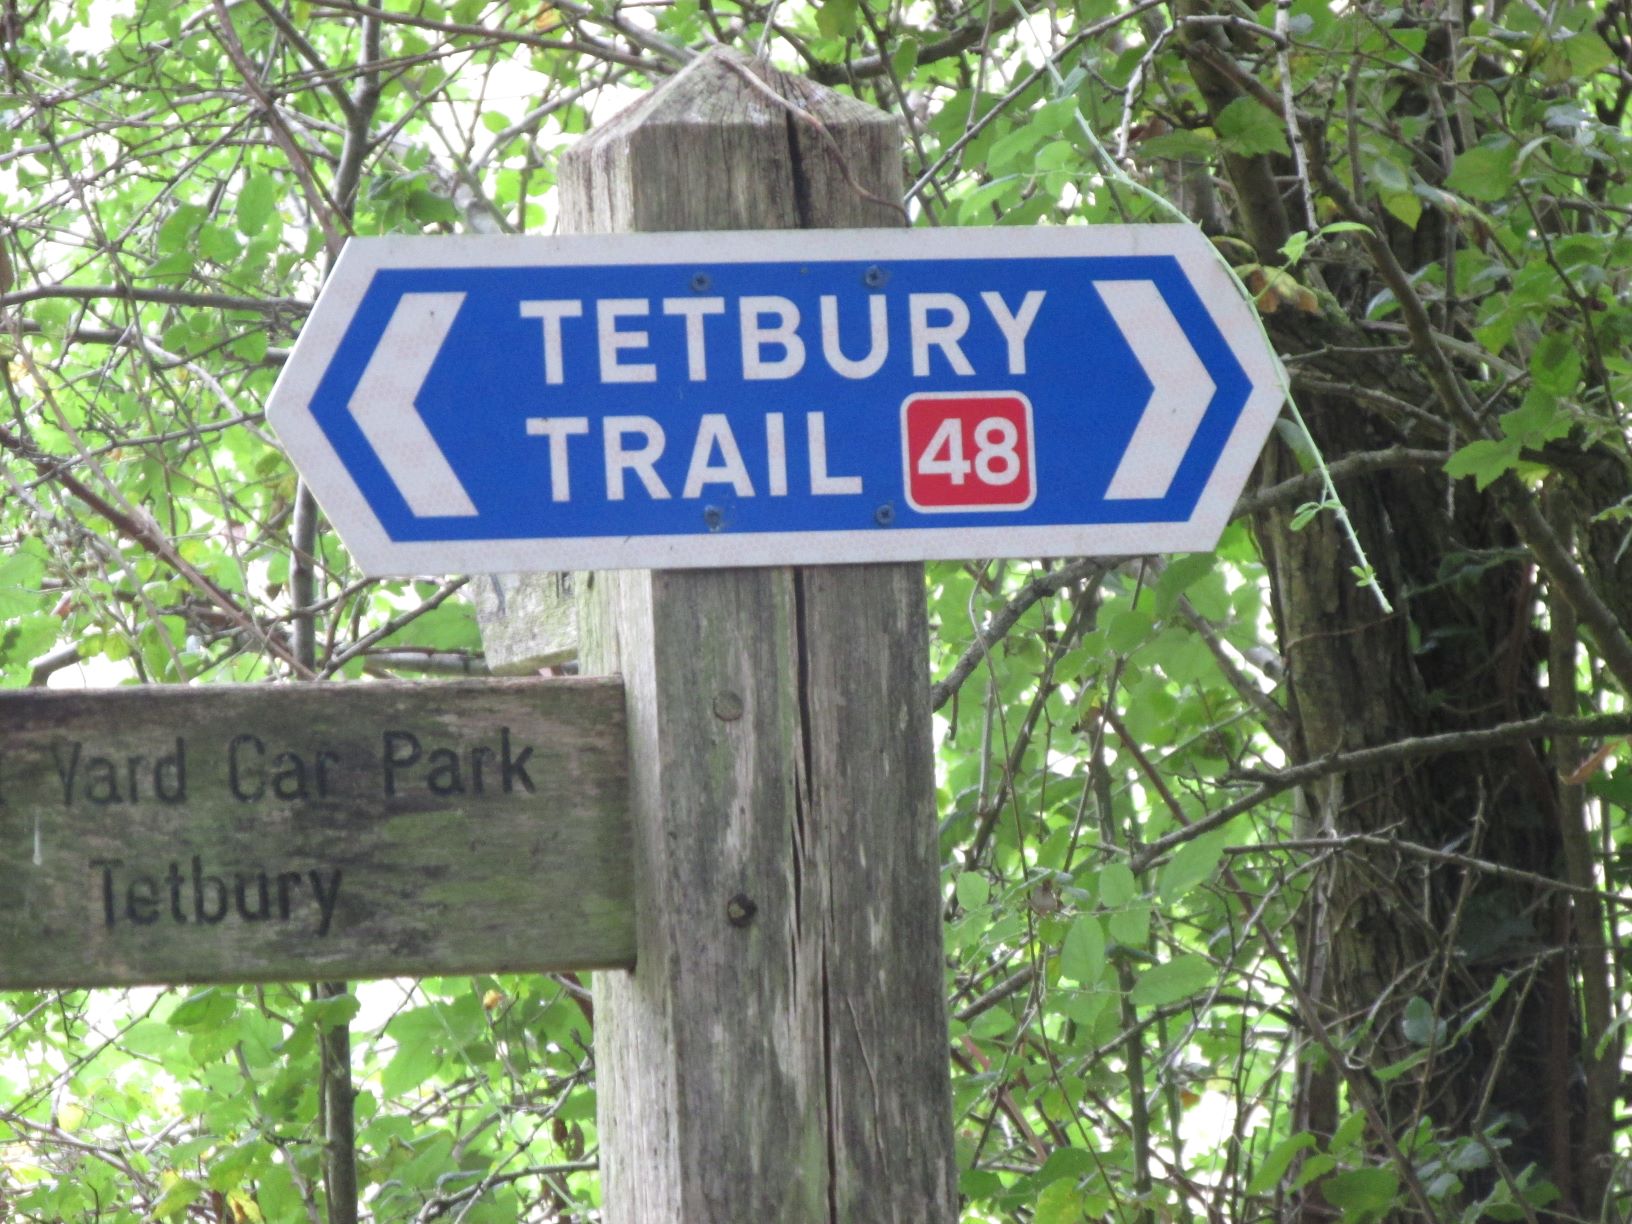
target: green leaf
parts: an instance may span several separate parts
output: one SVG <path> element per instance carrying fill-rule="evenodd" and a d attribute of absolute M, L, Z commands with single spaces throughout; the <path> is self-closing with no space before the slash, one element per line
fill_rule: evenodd
<path fill-rule="evenodd" d="M 1132 947 L 1142 946 L 1148 938 L 1152 911 L 1152 906 L 1146 902 L 1113 911 L 1108 917 L 1107 924 L 1109 936 L 1119 943 Z"/>
<path fill-rule="evenodd" d="M 959 903 L 965 910 L 972 910 L 984 906 L 990 898 L 990 885 L 985 876 L 977 872 L 964 872 L 959 875 L 956 882 L 955 892 Z"/>
<path fill-rule="evenodd" d="M 436 1046 L 429 1041 L 417 1040 L 400 1044 L 380 1075 L 380 1090 L 389 1097 L 402 1095 L 418 1087 L 433 1077 L 442 1061 Z"/>
<path fill-rule="evenodd" d="M 1472 475 L 1481 491 L 1502 474 L 1518 467 L 1520 446 L 1517 439 L 1505 438 L 1500 440 L 1480 439 L 1459 448 L 1445 464 L 1445 471 L 1455 479 Z"/>
<path fill-rule="evenodd" d="M 1290 1188 L 1294 1191 L 1301 1189 L 1337 1166 L 1335 1159 L 1326 1153 L 1316 1152 L 1307 1159 L 1291 1182 Z"/>
<path fill-rule="evenodd" d="M 1328 1145 L 1331 1151 L 1340 1155 L 1345 1153 L 1357 1144 L 1365 1131 L 1367 1123 L 1366 1115 L 1359 1110 L 1350 1114 L 1339 1124 Z"/>
<path fill-rule="evenodd" d="M 1177 129 L 1139 141 L 1138 147 L 1142 154 L 1150 157 L 1177 160 L 1209 158 L 1216 152 L 1216 142 L 1200 132 L 1183 129 Z"/>
<path fill-rule="evenodd" d="M 1247 1194 L 1252 1195 L 1264 1194 L 1273 1189 L 1290 1167 L 1297 1154 L 1315 1145 L 1315 1136 L 1309 1132 L 1300 1132 L 1283 1140 L 1272 1149 L 1258 1167 L 1247 1187 Z"/>
<path fill-rule="evenodd" d="M 1244 156 L 1267 154 L 1290 155 L 1283 121 L 1255 99 L 1242 96 L 1229 103 L 1216 117 L 1215 129 L 1227 148 Z"/>
<path fill-rule="evenodd" d="M 1126 864 L 1119 862 L 1112 862 L 1105 865 L 1099 873 L 1098 882 L 1100 903 L 1106 908 L 1117 908 L 1125 905 L 1138 895 L 1138 885 L 1134 874 Z"/>
<path fill-rule="evenodd" d="M 1321 1190 L 1329 1204 L 1342 1210 L 1344 1221 L 1362 1221 L 1374 1219 L 1386 1213 L 1393 1207 L 1399 1191 L 1399 1177 L 1391 1168 L 1370 1167 L 1331 1174 L 1321 1184 Z"/>
<path fill-rule="evenodd" d="M 1091 1028 L 1113 1002 L 1120 999 L 1120 993 L 1107 989 L 1088 990 L 1053 990 L 1048 996 L 1050 1010 L 1066 1017 L 1085 1028 Z"/>
<path fill-rule="evenodd" d="M 1502 201 L 1511 195 L 1513 183 L 1512 170 L 1517 150 L 1508 144 L 1498 147 L 1485 145 L 1469 149 L 1458 155 L 1445 184 L 1448 189 L 1472 199 L 1487 202 Z"/>
<path fill-rule="evenodd" d="M 1017 162 L 1049 135 L 1043 126 L 1033 123 L 1026 123 L 1008 132 L 993 144 L 987 155 L 987 166 L 992 170 L 998 172 L 1014 169 Z"/>
<path fill-rule="evenodd" d="M 1428 1051 L 1419 1049 L 1403 1058 L 1382 1068 L 1374 1070 L 1373 1074 L 1380 1083 L 1390 1083 L 1426 1062 L 1428 1057 Z"/>
<path fill-rule="evenodd" d="M 1223 852 L 1231 837 L 1228 824 L 1180 846 L 1161 873 L 1158 894 L 1162 901 L 1171 904 L 1182 898 L 1197 886 L 1212 876 L 1223 856 Z"/>
<path fill-rule="evenodd" d="M 239 230 L 248 237 L 261 233 L 273 213 L 277 196 L 277 184 L 271 176 L 263 174 L 251 174 L 246 180 L 241 190 L 236 204 L 235 217 Z"/>
<path fill-rule="evenodd" d="M 1097 1166 L 1096 1157 L 1088 1151 L 1075 1147 L 1058 1147 L 1053 1150 L 1035 1176 L 1036 1182 L 1045 1186 L 1062 1178 L 1078 1178 L 1093 1172 Z"/>
<path fill-rule="evenodd" d="M 408 213 L 417 220 L 428 224 L 457 222 L 459 215 L 458 209 L 451 200 L 426 189 L 420 187 L 409 194 L 407 200 Z"/>
<path fill-rule="evenodd" d="M 1073 123 L 1079 112 L 1079 103 L 1074 96 L 1057 97 L 1039 108 L 1030 119 L 1030 126 L 1036 127 L 1045 135 L 1053 135 L 1065 129 Z"/>
<path fill-rule="evenodd" d="M 360 1011 L 360 1002 L 352 992 L 310 1000 L 303 1006 L 303 1020 L 321 1029 L 335 1028 L 349 1024 Z"/>
<path fill-rule="evenodd" d="M 1576 391 L 1580 378 L 1582 363 L 1579 340 L 1574 336 L 1554 331 L 1540 338 L 1530 360 L 1529 369 L 1536 385 L 1559 396 L 1568 395 Z M 1553 436 L 1560 436 L 1568 430 L 1566 426 Z"/>
<path fill-rule="evenodd" d="M 1106 939 L 1104 929 L 1095 915 L 1081 915 L 1073 922 L 1062 945 L 1060 956 L 1060 968 L 1062 976 L 1086 986 L 1098 982 L 1104 971 L 1106 960 Z"/>
<path fill-rule="evenodd" d="M 1385 210 L 1409 229 L 1414 230 L 1419 222 L 1424 210 L 1423 202 L 1414 191 L 1400 191 L 1396 192 L 1384 192 L 1381 197 Z"/>
<path fill-rule="evenodd" d="M 817 27 L 823 35 L 833 38 L 843 38 L 855 33 L 859 27 L 857 0 L 823 0 L 816 12 Z"/>
<path fill-rule="evenodd" d="M 421 648 L 453 651 L 479 648 L 481 640 L 472 605 L 466 602 L 450 600 L 417 618 L 396 635 L 386 640 L 391 644 L 409 644 Z"/>
<path fill-rule="evenodd" d="M 205 216 L 204 210 L 194 205 L 183 204 L 177 206 L 159 229 L 156 238 L 156 249 L 161 256 L 175 253 L 185 250 L 192 239 L 193 233 Z"/>
<path fill-rule="evenodd" d="M 0 560 L 0 618 L 16 617 L 34 610 L 40 603 L 39 587 L 44 571 L 44 560 L 37 548 L 20 549 Z"/>
<path fill-rule="evenodd" d="M 230 991 L 219 987 L 208 987 L 197 991 L 178 1004 L 167 1018 L 171 1026 L 179 1030 L 190 1031 L 216 1027 L 231 1018 L 237 1007 L 237 998 Z"/>
<path fill-rule="evenodd" d="M 29 664 L 56 644 L 61 624 L 57 617 L 48 612 L 35 612 L 14 619 L 10 624 L 0 625 L 0 687 L 22 687 L 29 683 L 31 675 Z"/>
<path fill-rule="evenodd" d="M 994 1040 L 1013 1030 L 1015 1022 L 1012 1016 L 1003 1008 L 992 1008 L 983 1012 L 973 1021 L 970 1032 L 978 1038 Z"/>
<path fill-rule="evenodd" d="M 228 229 L 212 224 L 205 224 L 199 228 L 196 240 L 199 253 L 218 264 L 227 265 L 235 262 L 241 250 L 238 239 Z"/>
<path fill-rule="evenodd" d="M 1338 221 L 1322 226 L 1319 232 L 1322 237 L 1354 232 L 1371 232 L 1371 227 L 1363 223 L 1351 221 Z"/>
<path fill-rule="evenodd" d="M 1280 253 L 1288 266 L 1296 265 L 1302 258 L 1311 239 L 1310 234 L 1306 231 L 1298 231 L 1290 236 L 1281 248 Z"/>
<path fill-rule="evenodd" d="M 1406 193 L 1412 189 L 1412 179 L 1403 161 L 1397 161 L 1393 156 L 1378 156 L 1364 161 L 1367 177 L 1381 194 Z M 1405 155 L 1401 152 L 1402 160 Z"/>
<path fill-rule="evenodd" d="M 1128 608 L 1109 620 L 1106 629 L 1106 645 L 1117 654 L 1129 654 L 1147 639 L 1154 624 L 1152 615 L 1139 608 Z"/>
<path fill-rule="evenodd" d="M 1075 146 L 1069 140 L 1057 139 L 1051 141 L 1038 151 L 1034 159 L 1034 166 L 1039 171 L 1059 170 L 1078 161 L 1080 156 Z"/>
<path fill-rule="evenodd" d="M 1418 1045 L 1427 1045 L 1443 1037 L 1446 1026 L 1443 1021 L 1436 1020 L 1431 1005 L 1420 996 L 1415 996 L 1407 1002 L 1402 1021 L 1402 1030 L 1407 1039 Z"/>
<path fill-rule="evenodd" d="M 1598 33 L 1588 30 L 1571 36 L 1563 41 L 1562 48 L 1572 75 L 1577 78 L 1584 78 L 1597 73 L 1610 66 L 1615 60 L 1614 53 Z"/>
<path fill-rule="evenodd" d="M 234 355 L 252 364 L 258 364 L 266 357 L 269 347 L 266 331 L 256 330 L 243 333 L 233 341 L 229 347 Z"/>
<path fill-rule="evenodd" d="M 1533 381 L 1518 409 L 1502 414 L 1501 425 L 1506 435 L 1525 448 L 1538 448 L 1569 433 L 1571 426 L 1571 416 L 1560 401 L 1559 394 Z"/>
<path fill-rule="evenodd" d="M 1447 1158 L 1449 1166 L 1458 1172 L 1467 1172 L 1479 1170 L 1488 1167 L 1491 1163 L 1490 1149 L 1476 1138 L 1469 1138 L 1462 1141 L 1452 1148 Z"/>
<path fill-rule="evenodd" d="M 1154 611 L 1159 618 L 1169 614 L 1180 598 L 1190 587 L 1213 571 L 1217 561 L 1217 555 L 1213 551 L 1182 554 L 1170 559 L 1156 583 L 1154 594 Z"/>
<path fill-rule="evenodd" d="M 1299 506 L 1292 517 L 1289 524 L 1291 530 L 1295 532 L 1301 531 L 1324 510 L 1330 508 L 1336 510 L 1337 504 L 1323 502 L 1306 502 Z"/>
<path fill-rule="evenodd" d="M 1204 989 L 1215 980 L 1216 972 L 1212 964 L 1204 957 L 1193 954 L 1186 954 L 1146 969 L 1137 979 L 1129 993 L 1129 999 L 1137 1006 L 1160 1006 L 1185 999 Z"/>
<path fill-rule="evenodd" d="M 191 249 L 183 249 L 164 256 L 148 265 L 143 274 L 145 278 L 153 281 L 174 283 L 190 278 L 193 274 L 196 259 Z"/>
<path fill-rule="evenodd" d="M 898 78 L 906 78 L 917 65 L 920 49 L 920 44 L 918 39 L 909 36 L 902 39 L 891 57 L 891 67 Z"/>

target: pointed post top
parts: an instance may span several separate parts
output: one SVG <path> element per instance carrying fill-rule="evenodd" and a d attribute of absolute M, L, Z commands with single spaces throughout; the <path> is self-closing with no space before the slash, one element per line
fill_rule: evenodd
<path fill-rule="evenodd" d="M 907 220 L 897 204 L 902 189 L 901 130 L 897 117 L 727 47 L 714 47 L 582 140 L 562 158 L 563 229 L 572 232 L 649 231 L 900 226 Z"/>
<path fill-rule="evenodd" d="M 766 61 L 725 46 L 716 46 L 705 51 L 657 87 L 582 140 L 578 147 L 614 138 L 627 127 L 666 123 L 723 123 L 772 124 L 785 121 L 789 109 L 775 100 L 779 98 L 833 126 L 878 125 L 889 128 L 892 136 L 898 135 L 898 120 L 890 114 L 810 80 L 781 71 Z"/>

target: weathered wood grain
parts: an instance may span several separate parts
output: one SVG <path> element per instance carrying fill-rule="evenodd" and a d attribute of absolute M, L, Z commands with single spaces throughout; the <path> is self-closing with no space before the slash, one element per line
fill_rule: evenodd
<path fill-rule="evenodd" d="M 632 962 L 634 913 L 622 686 L 614 679 L 430 684 L 164 687 L 0 694 L 0 988 L 347 978 L 628 965 Z"/>
<path fill-rule="evenodd" d="M 581 575 L 581 655 L 586 671 L 624 673 L 628 694 L 638 907 L 637 970 L 597 975 L 596 1048 L 605 1211 L 612 1224 L 815 1224 L 951 1221 L 955 1202 L 922 566 L 888 566 Z M 900 134 L 892 117 L 727 51 L 712 51 L 566 154 L 560 179 L 565 228 L 581 231 L 873 226 L 901 221 L 887 204 L 901 192 Z"/>
<path fill-rule="evenodd" d="M 492 675 L 536 675 L 542 668 L 559 666 L 577 657 L 577 625 L 573 575 L 560 573 L 479 575 L 469 588 L 483 642 L 484 659 Z"/>

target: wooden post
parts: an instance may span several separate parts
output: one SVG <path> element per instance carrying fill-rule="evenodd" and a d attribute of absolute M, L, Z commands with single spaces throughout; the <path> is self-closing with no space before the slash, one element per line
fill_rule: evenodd
<path fill-rule="evenodd" d="M 580 578 L 584 671 L 623 674 L 628 702 L 637 902 L 637 969 L 597 975 L 596 1042 L 604 1199 L 611 1224 L 755 1224 L 825 1222 L 929 1224 L 954 1218 L 955 1188 L 922 565 L 603 573 Z M 901 143 L 893 117 L 724 49 L 715 49 L 580 143 L 562 161 L 563 227 L 584 232 L 900 225 Z"/>

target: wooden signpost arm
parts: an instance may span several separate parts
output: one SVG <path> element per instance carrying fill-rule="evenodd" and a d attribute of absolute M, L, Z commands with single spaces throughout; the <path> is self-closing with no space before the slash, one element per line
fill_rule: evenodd
<path fill-rule="evenodd" d="M 779 1221 L 929 1224 L 953 1219 L 955 1200 L 922 565 L 600 573 L 580 577 L 583 668 L 626 679 L 638 904 L 636 970 L 596 976 L 596 1050 L 606 1218 L 614 1224 L 768 1224 Z M 900 142 L 895 120 L 869 107 L 725 50 L 712 51 L 582 142 L 562 160 L 563 228 L 587 232 L 900 225 Z"/>

